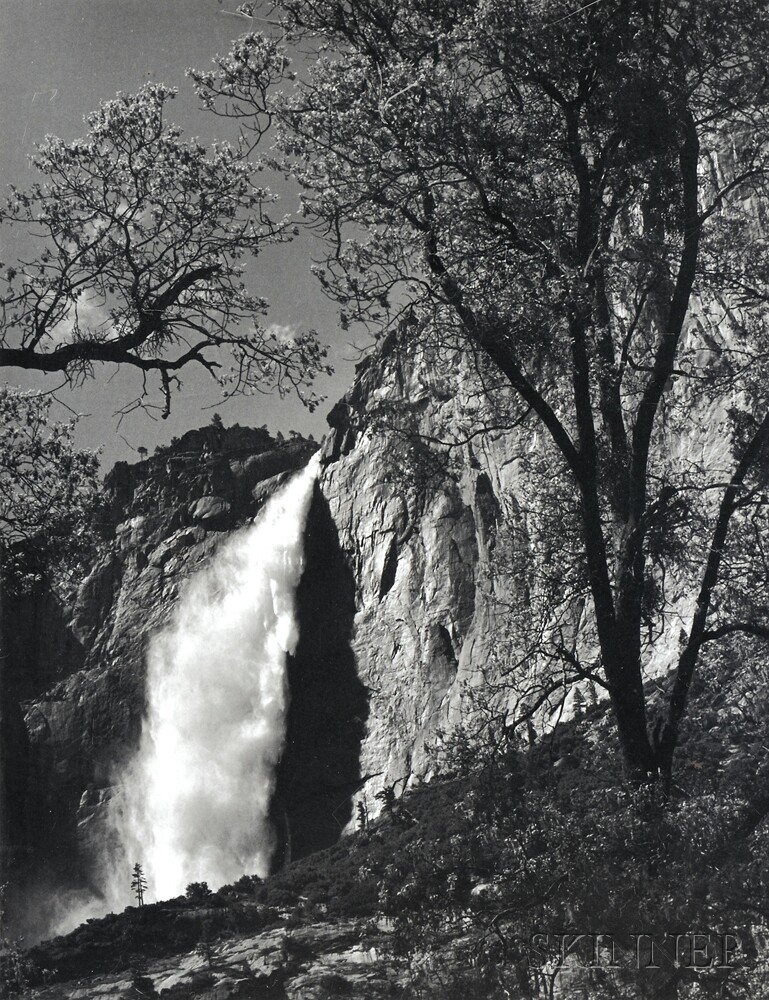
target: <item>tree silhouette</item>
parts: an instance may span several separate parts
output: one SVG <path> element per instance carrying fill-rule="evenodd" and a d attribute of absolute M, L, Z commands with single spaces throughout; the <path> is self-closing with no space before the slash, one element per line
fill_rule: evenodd
<path fill-rule="evenodd" d="M 137 861 L 132 872 L 132 876 L 131 887 L 135 894 L 139 906 L 144 906 L 144 894 L 147 888 L 147 883 L 143 871 L 142 865 Z"/>
<path fill-rule="evenodd" d="M 266 244 L 284 242 L 290 235 L 285 224 L 270 218 L 271 193 L 253 184 L 254 165 L 246 161 L 240 148 L 222 144 L 208 150 L 196 140 L 183 140 L 180 129 L 166 120 L 166 107 L 176 92 L 162 84 L 148 83 L 137 94 L 119 94 L 87 117 L 88 136 L 69 143 L 50 135 L 38 146 L 31 163 L 42 179 L 25 191 L 14 190 L 0 213 L 1 222 L 23 228 L 42 246 L 38 256 L 4 269 L 0 299 L 0 366 L 61 373 L 72 383 L 92 375 L 96 365 L 108 363 L 139 371 L 143 390 L 131 407 L 143 404 L 156 378 L 162 395 L 162 415 L 167 417 L 183 368 L 200 368 L 215 378 L 227 393 L 275 388 L 281 395 L 293 388 L 311 409 L 318 400 L 308 388 L 316 374 L 327 369 L 324 352 L 311 330 L 286 339 L 258 323 L 267 303 L 244 285 L 245 257 L 256 255 Z M 281 76 L 281 65 L 274 59 L 271 75 Z M 228 372 L 224 366 L 228 352 L 233 364 Z"/>
<path fill-rule="evenodd" d="M 610 4 L 460 2 L 425 4 L 394 0 L 280 0 L 273 7 L 288 33 L 318 53 L 311 72 L 265 110 L 263 88 L 271 50 L 254 34 L 243 37 L 212 72 L 193 75 L 206 106 L 254 129 L 255 138 L 277 117 L 285 167 L 303 186 L 303 215 L 329 240 L 316 271 L 326 292 L 340 303 L 342 326 L 361 322 L 383 333 L 402 324 L 439 372 L 475 368 L 492 404 L 504 407 L 507 423 L 535 437 L 546 490 L 530 517 L 565 571 L 536 655 L 543 673 L 555 682 L 563 672 L 601 684 L 609 696 L 629 777 L 669 782 L 682 719 L 701 652 L 738 634 L 767 639 L 769 576 L 759 542 L 769 525 L 769 322 L 765 221 L 769 200 L 769 63 L 769 23 L 761 0 L 724 5 L 710 0 L 623 0 Z M 600 650 L 595 669 L 560 637 L 559 619 L 577 599 L 589 608 L 589 644 Z M 661 639 L 671 673 L 665 703 L 654 702 L 644 681 Z M 683 642 L 669 655 L 669 622 L 683 617 Z M 720 451 L 706 459 L 701 442 L 709 437 Z M 683 454 L 675 449 L 683 434 L 696 444 Z"/>
<path fill-rule="evenodd" d="M 358 830 L 364 833 L 368 831 L 369 823 L 368 810 L 365 801 L 362 799 L 357 802 L 356 813 L 357 811 L 357 822 Z"/>
<path fill-rule="evenodd" d="M 88 524 L 99 503 L 98 453 L 77 449 L 75 442 L 76 417 L 68 422 L 51 420 L 52 399 L 44 394 L 0 386 L 0 560 L 3 564 L 6 579 L 15 585 L 35 578 L 41 567 L 51 561 L 74 557 L 90 542 Z"/>
<path fill-rule="evenodd" d="M 211 920 L 205 920 L 201 927 L 201 935 L 196 947 L 197 954 L 205 961 L 206 965 L 209 970 L 213 969 L 215 959 L 219 950 L 219 946 L 216 942 Z"/>

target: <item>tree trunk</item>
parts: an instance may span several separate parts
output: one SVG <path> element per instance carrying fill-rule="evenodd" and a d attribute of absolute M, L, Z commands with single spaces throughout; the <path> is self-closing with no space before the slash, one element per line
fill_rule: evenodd
<path fill-rule="evenodd" d="M 582 499 L 582 514 L 586 555 L 600 648 L 627 776 L 633 782 L 647 782 L 655 779 L 657 774 L 656 755 L 648 733 L 641 667 L 640 618 L 641 596 L 639 584 L 644 574 L 638 570 L 636 548 L 630 549 L 626 557 L 627 569 L 617 571 L 622 583 L 616 602 L 612 589 L 597 491 L 593 482 L 581 483 Z"/>
<path fill-rule="evenodd" d="M 627 776 L 633 782 L 650 782 L 656 779 L 658 771 L 655 751 L 647 729 L 646 708 L 640 670 L 635 663 L 623 663 L 621 659 L 618 664 L 619 669 L 612 673 L 610 698 L 616 721 L 618 734 Z"/>

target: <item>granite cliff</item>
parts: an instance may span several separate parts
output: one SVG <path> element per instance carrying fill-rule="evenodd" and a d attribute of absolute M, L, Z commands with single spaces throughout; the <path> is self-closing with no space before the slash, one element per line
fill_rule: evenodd
<path fill-rule="evenodd" d="M 457 397 L 451 377 L 441 378 L 392 338 L 376 358 L 360 366 L 354 387 L 329 415 L 331 430 L 324 443 L 321 488 L 355 587 L 351 645 L 359 677 L 369 694 L 369 716 L 361 752 L 361 771 L 368 779 L 363 793 L 371 810 L 376 791 L 395 782 L 400 789 L 430 773 L 429 741 L 436 731 L 460 720 L 464 692 L 494 668 L 495 645 L 500 641 L 500 603 L 510 582 L 501 575 L 495 551 L 503 513 L 518 475 L 509 430 L 463 439 L 461 428 L 467 417 L 467 399 Z"/>
<path fill-rule="evenodd" d="M 476 682 L 494 644 L 495 613 L 493 556 L 501 499 L 514 474 L 504 437 L 489 435 L 450 449 L 433 441 L 457 418 L 457 400 L 393 339 L 360 368 L 351 391 L 333 410 L 306 534 L 306 568 L 298 592 L 301 641 L 288 667 L 291 698 L 286 749 L 280 767 L 273 811 L 280 842 L 277 863 L 333 843 L 351 824 L 356 801 L 363 800 L 372 816 L 377 810 L 376 793 L 387 784 L 401 788 L 430 771 L 426 746 L 437 729 L 458 718 L 465 685 Z M 153 457 L 133 465 L 119 463 L 106 478 L 100 541 L 89 563 L 71 580 L 40 587 L 32 600 L 6 601 L 4 628 L 11 666 L 4 680 L 10 723 L 6 728 L 8 838 L 13 880 L 27 899 L 50 899 L 52 887 L 77 891 L 87 887 L 116 768 L 136 749 L 144 704 L 144 660 L 148 638 L 167 621 L 183 580 L 209 557 L 223 537 L 247 521 L 290 472 L 304 465 L 317 446 L 300 438 L 275 443 L 265 431 L 208 427 L 190 433 Z M 380 422 L 382 395 L 413 419 L 408 434 Z"/>
<path fill-rule="evenodd" d="M 438 732 L 460 722 L 474 692 L 501 674 L 511 649 L 506 624 L 510 594 L 523 581 L 509 570 L 510 521 L 528 488 L 521 457 L 542 447 L 536 436 L 511 429 L 503 414 L 491 412 L 487 397 L 467 391 L 478 373 L 466 372 L 459 396 L 455 371 L 438 372 L 404 344 L 404 335 L 388 339 L 359 369 L 351 391 L 332 409 L 305 538 L 305 569 L 297 595 L 301 639 L 288 667 L 291 702 L 285 751 L 279 769 L 272 814 L 279 837 L 276 865 L 331 844 L 352 827 L 355 805 L 363 802 L 371 817 L 378 812 L 377 793 L 389 785 L 399 792 L 429 776 L 435 764 L 429 747 Z M 40 588 L 32 600 L 5 603 L 4 629 L 10 667 L 5 673 L 8 842 L 14 882 L 27 901 L 87 888 L 116 768 L 136 750 L 144 703 L 144 660 L 148 638 L 167 621 L 183 580 L 206 560 L 225 536 L 245 523 L 292 471 L 304 465 L 318 446 L 300 438 L 276 443 L 264 430 L 210 427 L 188 433 L 171 447 L 136 465 L 118 464 L 106 478 L 101 543 L 75 579 Z M 669 644 L 659 642 L 661 669 Z"/>

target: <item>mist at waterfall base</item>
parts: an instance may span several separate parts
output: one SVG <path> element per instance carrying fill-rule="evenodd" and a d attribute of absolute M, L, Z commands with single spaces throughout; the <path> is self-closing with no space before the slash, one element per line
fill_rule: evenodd
<path fill-rule="evenodd" d="M 151 641 L 148 657 L 147 708 L 138 752 L 122 774 L 110 804 L 111 845 L 106 845 L 102 864 L 103 896 L 99 911 L 119 910 L 132 903 L 131 868 L 139 860 L 148 883 L 147 900 L 179 896 L 190 882 L 205 881 L 214 889 L 245 874 L 266 874 L 275 842 L 268 815 L 277 766 L 284 746 L 288 697 L 286 663 L 298 640 L 295 594 L 304 565 L 303 536 L 319 462 L 318 456 L 268 500 L 253 524 L 226 541 L 201 571 L 188 581 L 169 625 Z M 65 922 L 72 928 L 85 917 L 77 906 Z"/>

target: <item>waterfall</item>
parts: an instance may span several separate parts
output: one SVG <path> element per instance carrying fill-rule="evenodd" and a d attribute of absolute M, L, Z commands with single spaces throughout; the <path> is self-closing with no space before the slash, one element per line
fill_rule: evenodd
<path fill-rule="evenodd" d="M 189 882 L 207 881 L 213 889 L 246 873 L 266 874 L 274 844 L 268 812 L 285 736 L 287 697 L 286 661 L 299 639 L 295 595 L 303 568 L 303 534 L 318 468 L 318 456 L 268 500 L 253 524 L 228 540 L 188 583 L 168 626 L 152 640 L 148 654 L 147 707 L 138 753 L 125 772 L 112 804 L 111 818 L 125 863 L 142 862 L 149 886 L 149 898 L 162 899 L 181 894 Z M 127 904 L 128 869 L 113 872 L 114 884 L 107 889 L 107 898 Z"/>

